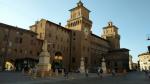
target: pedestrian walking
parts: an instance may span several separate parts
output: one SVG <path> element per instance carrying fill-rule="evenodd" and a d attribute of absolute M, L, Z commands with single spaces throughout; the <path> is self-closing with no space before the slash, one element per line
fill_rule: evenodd
<path fill-rule="evenodd" d="M 116 74 L 115 69 L 113 69 L 112 72 L 112 76 L 115 76 Z"/>
<path fill-rule="evenodd" d="M 146 70 L 144 70 L 145 76 L 147 79 L 148 75 L 148 71 Z"/>
<path fill-rule="evenodd" d="M 99 78 L 100 72 L 100 67 L 97 68 L 97 74 Z"/>
<path fill-rule="evenodd" d="M 65 68 L 64 72 L 65 70 L 64 77 L 66 77 L 68 80 L 68 74 L 69 74 L 67 70 Z"/>
<path fill-rule="evenodd" d="M 32 78 L 35 79 L 36 79 L 37 73 L 37 67 L 35 66 L 32 70 Z"/>
<path fill-rule="evenodd" d="M 150 69 L 148 73 L 148 77 L 150 80 Z"/>
<path fill-rule="evenodd" d="M 87 68 L 85 71 L 85 76 L 88 77 L 88 74 L 89 72 Z"/>
<path fill-rule="evenodd" d="M 103 76 L 103 69 L 100 69 L 100 78 L 104 77 Z"/>

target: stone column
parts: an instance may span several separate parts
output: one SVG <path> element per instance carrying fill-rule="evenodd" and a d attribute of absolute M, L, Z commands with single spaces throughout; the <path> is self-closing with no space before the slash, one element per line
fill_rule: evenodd
<path fill-rule="evenodd" d="M 85 73 L 85 68 L 84 59 L 85 58 L 81 57 L 80 66 L 80 73 Z"/>
<path fill-rule="evenodd" d="M 37 66 L 37 76 L 44 77 L 49 76 L 51 68 L 50 59 L 50 55 L 47 49 L 47 40 L 44 40 L 42 48 L 42 52 L 40 54 L 39 58 L 39 62 Z"/>
<path fill-rule="evenodd" d="M 102 67 L 103 73 L 107 73 L 105 60 L 103 56 L 102 61 Z"/>

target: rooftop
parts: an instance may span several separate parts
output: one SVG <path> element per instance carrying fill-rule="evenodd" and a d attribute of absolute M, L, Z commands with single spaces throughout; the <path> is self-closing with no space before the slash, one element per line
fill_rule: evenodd
<path fill-rule="evenodd" d="M 21 28 L 20 28 L 16 26 L 12 26 L 7 24 L 1 23 L 0 22 L 0 27 L 10 29 L 16 30 L 29 33 L 35 34 L 37 33 L 32 32 L 32 31 Z"/>

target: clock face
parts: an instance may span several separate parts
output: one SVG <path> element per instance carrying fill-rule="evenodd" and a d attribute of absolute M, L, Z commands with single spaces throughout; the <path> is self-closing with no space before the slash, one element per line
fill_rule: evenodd
<path fill-rule="evenodd" d="M 87 39 L 87 37 L 89 33 L 89 32 L 88 28 L 84 28 L 85 39 L 86 37 Z"/>
<path fill-rule="evenodd" d="M 84 28 L 84 33 L 87 34 L 88 34 L 88 29 L 86 28 Z"/>

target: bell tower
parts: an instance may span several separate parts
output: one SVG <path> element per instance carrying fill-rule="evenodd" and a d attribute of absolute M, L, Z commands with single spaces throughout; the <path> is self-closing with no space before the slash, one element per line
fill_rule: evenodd
<path fill-rule="evenodd" d="M 113 24 L 110 20 L 110 23 L 109 21 L 107 26 L 103 28 L 103 33 L 102 38 L 103 38 L 109 41 L 110 43 L 111 48 L 114 49 L 119 49 L 120 47 L 120 35 L 118 33 L 118 28 L 114 25 Z"/>
<path fill-rule="evenodd" d="M 66 28 L 70 29 L 71 31 L 72 29 L 71 42 L 71 47 L 72 45 L 71 53 L 72 53 L 70 57 L 71 58 L 72 58 L 71 62 L 70 63 L 71 67 L 75 69 L 77 69 L 81 66 L 80 62 L 81 64 L 81 58 L 83 58 L 85 62 L 85 67 L 90 64 L 89 58 L 90 56 L 90 51 L 89 53 L 90 46 L 89 48 L 90 42 L 90 34 L 92 25 L 92 21 L 89 18 L 90 10 L 87 9 L 80 0 L 77 4 L 76 7 L 73 8 L 69 10 L 70 12 L 70 17 L 67 22 Z"/>
<path fill-rule="evenodd" d="M 76 7 L 69 10 L 71 14 L 70 13 L 70 18 L 67 22 L 67 23 L 66 27 L 73 30 L 83 31 L 87 30 L 86 31 L 90 32 L 92 26 L 92 22 L 89 18 L 89 16 L 90 10 L 89 10 L 85 7 L 84 6 L 82 2 L 81 1 L 81 0 L 78 1 L 80 2 L 78 2 Z"/>

